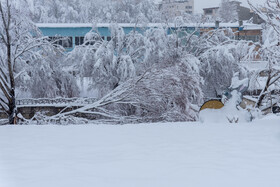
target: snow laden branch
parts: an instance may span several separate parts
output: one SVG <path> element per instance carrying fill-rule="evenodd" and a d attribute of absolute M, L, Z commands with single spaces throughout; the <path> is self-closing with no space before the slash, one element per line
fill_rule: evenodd
<path fill-rule="evenodd" d="M 280 72 L 280 63 L 279 65 L 280 60 L 279 55 L 280 57 L 280 48 L 279 46 L 280 42 L 279 38 L 280 34 L 280 23 L 279 19 L 280 13 L 280 4 L 279 0 L 267 0 L 264 6 L 257 6 L 259 7 L 254 6 L 248 1 L 251 7 L 254 11 L 257 14 L 263 19 L 265 23 L 264 27 L 263 36 L 263 45 L 261 45 L 259 51 L 260 51 L 260 55 L 263 59 L 267 59 L 267 66 L 263 68 L 258 70 L 255 74 L 256 74 L 253 78 L 252 82 L 255 83 L 260 79 L 266 79 L 263 82 L 260 94 L 259 93 L 258 99 L 255 106 L 259 108 L 263 105 L 265 100 L 275 91 L 279 90 Z"/>
<path fill-rule="evenodd" d="M 216 30 L 212 30 L 206 33 L 199 37 L 194 37 L 190 44 L 189 43 L 190 47 L 189 51 L 194 53 L 194 55 L 198 57 L 201 62 L 200 69 L 200 74 L 204 79 L 204 83 L 202 86 L 206 99 L 217 98 L 221 95 L 223 91 L 227 89 L 230 85 L 234 73 L 239 72 L 242 78 L 247 76 L 247 71 L 242 65 L 243 61 L 249 62 L 253 60 L 259 53 L 258 49 L 260 44 L 249 41 L 239 40 L 233 40 L 235 33 L 230 29 L 218 29 Z"/>
<path fill-rule="evenodd" d="M 82 79 L 86 77 L 90 79 L 91 89 L 97 93 L 101 103 L 97 102 L 89 108 L 84 108 L 79 111 L 79 115 L 84 114 L 96 115 L 96 119 L 106 118 L 111 120 L 120 121 L 125 118 L 132 118 L 138 122 L 153 121 L 193 121 L 197 119 L 197 106 L 201 104 L 203 96 L 212 97 L 216 97 L 226 88 L 230 86 L 230 82 L 234 73 L 243 71 L 241 65 L 241 61 L 248 61 L 258 53 L 256 43 L 245 41 L 239 41 L 233 40 L 234 34 L 231 29 L 217 29 L 204 34 L 201 36 L 194 35 L 195 32 L 189 33 L 184 29 L 179 27 L 170 34 L 167 34 L 167 27 L 146 29 L 142 34 L 134 31 L 129 34 L 124 34 L 123 30 L 116 25 L 112 25 L 111 28 L 112 41 L 104 41 L 95 33 L 91 32 L 85 36 L 87 41 L 92 41 L 94 45 L 85 45 L 76 47 L 66 58 L 67 62 L 76 75 Z M 115 89 L 121 88 L 131 80 L 135 80 L 139 75 L 143 75 L 144 71 L 148 73 L 135 85 L 133 93 L 127 95 L 125 99 L 118 95 Z M 66 118 L 75 114 L 77 110 L 69 112 L 65 111 L 54 118 L 58 121 L 60 117 Z M 108 93 L 118 96 L 122 100 L 116 100 L 111 97 L 108 97 Z M 112 101 L 104 105 L 104 97 Z"/>
<path fill-rule="evenodd" d="M 82 117 L 85 122 L 85 118 L 93 120 L 94 123 L 102 122 L 119 123 L 125 123 L 167 121 L 193 121 L 197 120 L 197 112 L 198 108 L 195 104 L 200 102 L 202 98 L 202 92 L 199 86 L 201 81 L 199 74 L 195 71 L 191 72 L 187 70 L 193 67 L 194 63 L 189 63 L 192 61 L 187 61 L 190 57 L 190 56 L 177 65 L 163 68 L 155 67 L 147 71 L 142 75 L 128 80 L 124 82 L 107 94 L 92 104 L 87 105 L 78 109 L 72 110 L 66 110 L 72 107 L 70 105 L 58 114 L 50 117 L 40 115 L 34 117 L 41 123 L 70 123 L 81 123 L 81 119 L 78 117 Z M 182 71 L 181 67 L 185 67 L 186 71 Z M 177 72 L 176 76 L 173 72 Z"/>
<path fill-rule="evenodd" d="M 270 66 L 267 70 L 261 71 L 267 73 L 267 76 L 266 81 L 264 87 L 261 91 L 261 93 L 259 94 L 257 102 L 255 106 L 259 108 L 263 103 L 264 98 L 271 92 L 275 89 L 275 86 L 273 85 L 278 85 L 275 83 L 279 82 L 280 78 L 280 69 L 272 69 Z M 270 88 L 274 86 L 274 88 Z"/>
<path fill-rule="evenodd" d="M 105 119 L 116 122 L 121 123 L 119 122 L 124 122 L 125 118 L 127 118 L 126 120 L 134 118 L 135 117 L 124 117 L 112 111 L 107 110 L 106 107 L 110 105 L 125 104 L 135 104 L 135 103 L 129 100 L 130 96 L 138 85 L 141 80 L 148 74 L 144 73 L 143 75 L 127 81 L 113 90 L 103 97 L 97 101 L 92 104 L 87 105 L 78 109 L 66 112 L 67 108 L 71 107 L 70 105 L 58 114 L 50 117 L 45 117 L 45 120 L 51 122 L 55 122 L 68 119 L 70 115 L 72 120 L 73 116 L 80 116 L 80 114 L 84 114 L 92 116 L 92 118 L 97 118 L 101 116 L 101 119 L 103 119 L 103 121 L 107 121 Z"/>

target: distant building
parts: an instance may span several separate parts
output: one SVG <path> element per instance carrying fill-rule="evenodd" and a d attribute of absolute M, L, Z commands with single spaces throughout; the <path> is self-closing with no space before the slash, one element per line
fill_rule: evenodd
<path fill-rule="evenodd" d="M 241 2 L 237 1 L 230 1 L 230 3 L 235 5 L 236 7 L 236 8 L 238 15 L 238 20 L 241 21 L 249 20 L 253 18 L 254 17 L 254 13 L 250 10 L 252 9 L 246 8 L 248 7 L 241 6 Z M 210 16 L 214 17 L 214 18 L 218 16 L 219 7 L 214 7 L 210 8 L 205 8 L 203 9 L 204 13 L 204 16 Z"/>
<path fill-rule="evenodd" d="M 219 23 L 219 22 L 208 24 L 201 24 L 200 27 L 200 35 L 205 34 L 207 34 L 209 31 L 214 30 L 220 28 L 231 28 L 234 34 L 234 38 L 232 39 L 239 40 L 245 40 L 255 42 L 262 42 L 262 31 L 263 29 L 261 25 L 254 24 L 250 23 L 244 23 L 241 21 L 238 23 Z"/>
<path fill-rule="evenodd" d="M 82 23 L 38 23 L 37 26 L 41 31 L 44 36 L 48 36 L 50 41 L 56 45 L 60 45 L 65 48 L 65 51 L 72 51 L 76 46 L 91 45 L 92 43 L 88 41 L 86 36 L 88 32 L 98 33 L 96 36 L 96 40 L 109 41 L 112 39 L 110 28 L 111 24 L 106 23 L 102 23 L 96 24 L 96 30 L 92 32 L 92 24 Z M 210 31 L 220 28 L 231 28 L 235 35 L 233 39 L 240 40 L 246 40 L 256 42 L 261 42 L 262 26 L 260 25 L 245 23 L 220 23 L 205 23 L 201 24 L 193 23 L 187 23 L 181 26 L 181 28 L 184 32 L 193 33 L 194 31 L 198 31 L 194 34 L 198 35 L 206 34 Z M 177 29 L 176 25 L 172 23 L 168 23 L 167 25 L 163 23 L 154 23 L 146 24 L 142 25 L 133 23 L 119 23 L 118 26 L 122 27 L 125 34 L 129 34 L 130 32 L 135 31 L 142 34 L 147 30 L 151 28 L 168 27 L 166 31 L 168 35 L 174 32 L 173 31 Z"/>
<path fill-rule="evenodd" d="M 253 23 L 256 24 L 261 24 L 266 22 L 257 14 L 252 11 L 253 15 Z M 262 8 L 258 10 L 260 11 L 266 15 L 270 16 L 270 18 L 273 14 L 272 15 L 273 11 L 274 10 L 270 10 L 266 8 Z"/>
<path fill-rule="evenodd" d="M 159 5 L 160 10 L 167 13 L 168 15 L 179 16 L 185 13 L 192 14 L 194 13 L 194 0 L 162 0 L 162 1 Z"/>
<path fill-rule="evenodd" d="M 204 13 L 204 16 L 207 16 L 216 17 L 218 13 L 219 7 L 212 7 L 210 8 L 205 8 L 203 9 Z"/>

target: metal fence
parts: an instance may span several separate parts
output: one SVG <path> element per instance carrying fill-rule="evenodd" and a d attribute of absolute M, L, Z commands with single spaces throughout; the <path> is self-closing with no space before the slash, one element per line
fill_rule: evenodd
<path fill-rule="evenodd" d="M 24 106 L 28 105 L 28 106 L 32 105 L 36 106 L 40 105 L 44 106 L 49 105 L 70 105 L 82 105 L 91 104 L 98 100 L 95 98 L 44 98 L 32 99 L 28 98 L 30 99 L 17 99 L 16 101 L 16 105 L 19 106 Z"/>

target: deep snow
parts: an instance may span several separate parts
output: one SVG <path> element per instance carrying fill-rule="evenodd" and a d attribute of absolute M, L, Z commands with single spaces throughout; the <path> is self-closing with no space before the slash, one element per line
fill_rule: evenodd
<path fill-rule="evenodd" d="M 228 124 L 224 123 L 174 123 L 130 125 L 91 125 L 69 126 L 0 126 L 0 187 L 7 187 L 96 187 L 200 187 L 280 187 L 280 117 L 270 116 L 264 119 L 249 123 Z"/>

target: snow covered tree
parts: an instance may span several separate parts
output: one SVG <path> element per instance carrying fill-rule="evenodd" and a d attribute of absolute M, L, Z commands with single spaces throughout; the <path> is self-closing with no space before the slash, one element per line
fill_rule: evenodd
<path fill-rule="evenodd" d="M 279 19 L 280 15 L 280 0 L 267 0 L 265 5 L 263 6 L 256 7 L 250 4 L 252 8 L 265 22 L 266 27 L 263 33 L 263 43 L 260 49 L 260 53 L 263 59 L 267 59 L 268 63 L 264 69 L 260 69 L 256 72 L 251 81 L 251 87 L 253 87 L 259 77 L 264 74 L 266 75 L 266 79 L 261 92 L 256 103 L 256 107 L 260 107 L 265 99 L 273 92 L 280 88 L 280 58 L 279 60 L 280 52 L 280 23 Z"/>
<path fill-rule="evenodd" d="M 83 0 L 41 0 L 34 0 L 32 4 L 33 10 L 32 9 L 33 17 L 34 22 L 74 23 L 72 22 L 87 23 L 97 22 L 114 23 L 139 23 L 156 22 L 160 22 L 160 13 L 156 4 L 151 0 L 120 0 L 116 1 L 110 0 L 105 1 L 97 0 L 93 1 Z"/>
<path fill-rule="evenodd" d="M 247 76 L 247 71 L 242 65 L 239 58 L 236 55 L 236 51 L 243 52 L 241 49 L 245 50 L 249 53 L 249 45 L 245 46 L 247 48 L 239 48 L 240 45 L 232 43 L 227 45 L 221 45 L 208 49 L 207 51 L 200 55 L 201 65 L 200 69 L 202 77 L 204 77 L 205 80 L 203 88 L 205 95 L 210 98 L 216 98 L 222 95 L 222 92 L 226 90 L 230 86 L 231 80 L 235 72 L 240 72 L 240 78 L 243 78 Z M 248 62 L 250 58 L 246 56 L 241 59 Z"/>
<path fill-rule="evenodd" d="M 48 51 L 46 47 L 43 51 L 38 51 L 39 55 L 35 58 L 28 61 L 23 68 L 25 70 L 17 77 L 17 92 L 21 94 L 17 97 L 32 98 L 48 98 L 65 97 L 70 98 L 79 96 L 79 89 L 77 86 L 77 82 L 75 78 L 71 73 L 67 72 L 63 63 L 63 59 L 65 58 L 64 54 L 59 51 L 57 52 L 51 48 Z"/>
<path fill-rule="evenodd" d="M 31 20 L 28 9 L 22 7 L 26 7 L 25 1 L 7 0 L 1 0 L 0 3 L 0 107 L 9 117 L 9 124 L 15 124 L 17 120 L 17 115 L 16 98 L 20 93 L 20 87 L 27 83 L 22 79 L 27 78 L 31 78 L 33 82 L 35 81 L 39 81 L 38 75 L 42 75 L 35 71 L 36 70 L 36 66 L 35 62 L 48 62 L 43 59 L 47 59 L 46 52 L 51 52 L 52 54 L 48 54 L 49 56 L 53 56 L 55 47 L 49 42 L 47 37 L 43 37 L 38 29 Z M 31 87 L 36 85 L 37 93 L 41 85 L 48 84 L 49 78 L 44 80 L 46 82 L 38 82 L 38 84 L 29 85 L 28 89 L 35 89 Z M 45 69 L 42 71 L 47 70 L 43 73 L 50 73 L 52 72 L 47 72 L 50 69 Z M 57 85 L 60 85 L 58 84 L 52 84 L 52 88 Z M 48 66 L 46 63 L 41 66 Z M 60 74 L 62 73 L 56 72 Z"/>
<path fill-rule="evenodd" d="M 218 12 L 218 19 L 223 22 L 233 22 L 238 21 L 238 14 L 237 5 L 235 1 L 227 0 L 222 0 L 220 4 L 220 6 Z"/>
<path fill-rule="evenodd" d="M 245 70 L 242 66 L 242 61 L 248 61 L 254 57 L 255 53 L 255 44 L 250 41 L 242 41 L 234 40 L 234 32 L 229 28 L 224 29 L 217 29 L 206 32 L 203 34 L 198 36 L 192 34 L 186 35 L 186 50 L 190 53 L 197 57 L 201 62 L 199 67 L 201 76 L 204 78 L 204 83 L 202 87 L 204 94 L 205 98 L 216 98 L 221 95 L 223 91 L 229 87 L 231 82 L 232 77 L 235 72 L 240 72 L 240 78 L 244 78 L 247 74 Z"/>
<path fill-rule="evenodd" d="M 241 61 L 249 60 L 250 54 L 254 53 L 255 46 L 252 42 L 246 41 L 239 41 L 233 40 L 234 34 L 231 29 L 221 29 L 213 30 L 208 33 L 198 36 L 196 30 L 191 32 L 180 26 L 175 29 L 160 27 L 143 30 L 141 34 L 133 30 L 130 34 L 124 34 L 123 29 L 113 25 L 111 30 L 112 40 L 108 42 L 100 40 L 92 45 L 81 46 L 70 53 L 67 61 L 78 62 L 73 69 L 79 72 L 86 72 L 78 76 L 91 76 L 93 88 L 99 89 L 99 98 L 105 97 L 108 93 L 112 92 L 119 87 L 121 87 L 132 79 L 145 74 L 145 76 L 133 86 L 134 91 L 130 90 L 125 99 L 125 104 L 116 103 L 106 107 L 107 112 L 112 110 L 120 116 L 135 115 L 138 121 L 155 121 L 166 120 L 168 121 L 195 120 L 197 112 L 195 106 L 199 105 L 204 94 L 205 97 L 217 97 L 224 90 L 230 86 L 232 77 L 235 72 L 241 72 L 241 79 L 244 76 Z M 160 106 L 161 110 L 156 110 L 155 106 Z M 175 90 L 175 94 L 171 92 Z"/>
<path fill-rule="evenodd" d="M 68 56 L 66 61 L 73 67 L 72 69 L 76 72 L 78 76 L 83 77 L 91 77 L 92 81 L 91 82 L 92 86 L 91 87 L 99 90 L 99 97 L 103 96 L 107 93 L 115 88 L 122 83 L 131 78 L 136 76 L 136 65 L 141 58 L 142 51 L 144 51 L 143 42 L 143 36 L 136 31 L 129 34 L 125 34 L 122 28 L 116 25 L 112 25 L 110 30 L 111 34 L 111 41 L 105 41 L 99 36 L 98 32 L 94 30 L 88 33 L 85 38 L 85 44 L 82 46 L 76 47 Z M 92 42 L 90 46 L 86 44 L 87 41 Z"/>
<path fill-rule="evenodd" d="M 0 52 L 1 62 L 0 71 L 0 86 L 1 90 L 0 95 L 1 102 L 0 103 L 1 108 L 6 112 L 9 117 L 9 123 L 12 124 L 16 123 L 16 115 L 17 111 L 15 101 L 15 93 L 16 85 L 15 80 L 16 76 L 16 68 L 19 62 L 22 61 L 23 56 L 25 55 L 33 49 L 40 47 L 45 41 L 34 37 L 36 34 L 36 30 L 31 22 L 27 18 L 26 13 L 15 7 L 15 1 L 5 0 L 7 1 L 1 0 L 0 3 L 0 17 L 1 15 L 0 24 Z M 33 29 L 34 33 L 30 33 Z"/>
<path fill-rule="evenodd" d="M 135 29 L 128 34 L 124 33 L 123 29 L 113 24 L 110 31 L 112 39 L 110 41 L 96 40 L 90 45 L 85 45 L 77 47 L 68 55 L 67 61 L 75 64 L 72 69 L 78 73 L 77 76 L 92 76 L 92 86 L 99 91 L 99 99 L 95 104 L 67 113 L 60 115 L 71 115 L 78 113 L 93 115 L 99 119 L 106 118 L 112 121 L 124 122 L 122 120 L 127 120 L 135 122 L 154 121 L 180 121 L 191 120 L 193 121 L 197 119 L 197 105 L 200 104 L 202 97 L 201 85 L 202 81 L 199 71 L 199 60 L 185 50 L 184 41 L 179 36 L 183 34 L 178 30 L 171 34 L 168 34 L 168 28 L 159 27 L 157 28 L 144 29 L 141 31 Z M 90 33 L 87 34 L 87 38 L 98 38 L 98 32 Z"/>
<path fill-rule="evenodd" d="M 201 103 L 202 97 L 201 82 L 202 80 L 199 74 L 199 60 L 191 55 L 183 55 L 176 58 L 165 58 L 169 64 L 168 66 L 157 65 L 151 69 L 135 88 L 133 94 L 130 96 L 135 103 L 136 109 L 136 115 L 141 117 L 142 121 L 196 121 L 198 112 L 196 107 Z"/>

